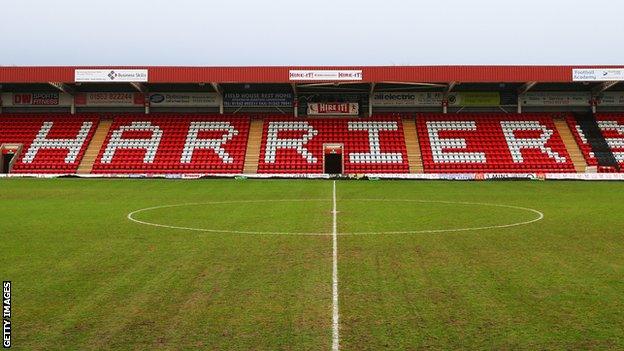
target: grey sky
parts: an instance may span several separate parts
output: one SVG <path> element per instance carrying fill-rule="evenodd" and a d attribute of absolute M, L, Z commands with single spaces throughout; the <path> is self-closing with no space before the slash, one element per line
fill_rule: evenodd
<path fill-rule="evenodd" d="M 16 0 L 4 2 L 0 9 L 0 65 L 9 65 L 350 65 L 501 64 L 624 64 L 624 2 L 612 0 L 525 0 L 521 1 L 489 0 L 430 0 L 426 1 L 368 0 L 263 1 L 243 0 L 202 1 L 196 0 L 116 0 L 96 1 L 74 0 Z"/>

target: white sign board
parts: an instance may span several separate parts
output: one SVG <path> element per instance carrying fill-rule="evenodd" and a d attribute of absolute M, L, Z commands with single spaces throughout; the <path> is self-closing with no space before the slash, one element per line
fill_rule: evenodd
<path fill-rule="evenodd" d="M 221 103 L 221 98 L 219 94 L 215 93 L 151 93 L 149 97 L 150 105 L 156 107 L 162 106 L 165 107 L 218 107 Z"/>
<path fill-rule="evenodd" d="M 573 69 L 573 81 L 624 81 L 624 68 L 604 68 L 602 69 Z"/>
<path fill-rule="evenodd" d="M 363 79 L 363 75 L 362 70 L 289 70 L 289 80 L 294 81 L 360 81 Z"/>
<path fill-rule="evenodd" d="M 148 82 L 148 69 L 75 69 L 75 82 Z"/>

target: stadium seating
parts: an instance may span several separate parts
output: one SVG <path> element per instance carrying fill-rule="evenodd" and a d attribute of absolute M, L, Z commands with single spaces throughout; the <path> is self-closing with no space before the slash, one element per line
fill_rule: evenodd
<path fill-rule="evenodd" d="M 56 173 L 60 174 L 75 173 L 77 168 L 98 124 L 98 118 L 92 115 L 77 115 L 73 116 L 48 114 L 44 115 L 21 114 L 19 115 L 3 115 L 0 119 L 0 144 L 7 143 L 15 143 L 23 145 L 21 154 L 13 166 L 12 173 Z"/>
<path fill-rule="evenodd" d="M 613 155 L 618 164 L 621 172 L 624 167 L 624 114 L 598 114 L 596 117 L 597 122 L 608 145 L 611 149 Z"/>
<path fill-rule="evenodd" d="M 119 117 L 115 118 L 94 165 L 91 173 L 242 173 L 250 123 L 248 117 L 229 117 L 209 115 L 177 115 L 163 115 L 148 117 L 143 115 Z"/>
<path fill-rule="evenodd" d="M 385 117 L 377 117 L 365 119 L 340 118 L 298 119 L 290 117 L 266 118 L 264 122 L 258 173 L 323 173 L 323 145 L 329 143 L 343 144 L 344 173 L 408 173 L 409 167 L 401 118 Z"/>
<path fill-rule="evenodd" d="M 432 114 L 424 114 L 417 117 L 417 127 L 425 173 L 499 172 L 510 173 L 537 172 L 575 172 L 574 166 L 550 116 L 543 114 L 525 114 L 521 115 L 493 113 L 489 114 L 458 114 L 454 115 Z"/>
<path fill-rule="evenodd" d="M 624 171 L 624 114 L 610 113 L 612 114 L 597 114 L 595 118 L 599 131 L 595 134 L 602 134 L 598 136 L 605 144 L 606 151 L 615 158 L 621 172 Z M 591 141 L 587 136 L 579 122 L 572 116 L 568 116 L 566 119 L 583 154 L 588 164 L 594 166 L 598 166 L 599 172 L 612 172 L 618 170 L 613 167 L 605 167 L 600 165 L 600 161 L 597 156 Z"/>
<path fill-rule="evenodd" d="M 579 124 L 573 116 L 571 115 L 566 117 L 566 121 L 571 130 L 574 137 L 581 150 L 586 161 L 589 166 L 597 166 L 598 162 L 590 144 Z"/>

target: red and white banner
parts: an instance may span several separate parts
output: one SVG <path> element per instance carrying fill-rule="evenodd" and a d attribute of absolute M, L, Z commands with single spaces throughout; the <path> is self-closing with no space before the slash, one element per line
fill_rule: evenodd
<path fill-rule="evenodd" d="M 119 107 L 132 106 L 136 107 L 145 105 L 145 95 L 141 93 L 129 93 L 107 92 L 98 92 L 96 93 L 87 93 L 77 94 L 75 97 L 75 104 L 78 106 L 98 106 Z"/>
<path fill-rule="evenodd" d="M 307 115 L 339 115 L 354 116 L 359 115 L 359 107 L 358 103 L 308 103 Z"/>

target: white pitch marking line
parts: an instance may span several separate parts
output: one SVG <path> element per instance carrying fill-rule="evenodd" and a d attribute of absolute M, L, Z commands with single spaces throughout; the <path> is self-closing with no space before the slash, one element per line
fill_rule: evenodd
<path fill-rule="evenodd" d="M 534 223 L 543 219 L 546 216 L 541 212 L 532 208 L 500 204 L 445 201 L 405 199 L 343 199 L 342 201 L 401 202 L 432 203 L 484 206 L 507 208 L 531 212 L 538 216 L 530 220 L 500 225 L 477 227 L 421 230 L 413 231 L 368 232 L 349 232 L 337 234 L 338 235 L 382 235 L 405 234 L 444 233 L 487 230 L 492 229 L 501 229 L 527 225 Z M 239 234 L 262 235 L 293 235 L 316 236 L 331 236 L 333 233 L 287 232 L 264 232 L 198 228 L 178 226 L 174 226 L 143 221 L 133 218 L 136 214 L 153 210 L 186 206 L 245 203 L 262 203 L 285 202 L 326 201 L 328 199 L 281 199 L 277 200 L 254 200 L 222 201 L 199 203 L 187 203 L 157 206 L 140 209 L 131 212 L 127 214 L 127 219 L 139 224 L 157 227 L 202 232 Z"/>
<path fill-rule="evenodd" d="M 334 179 L 333 184 L 333 207 L 332 211 L 333 217 L 333 228 L 332 232 L 333 246 L 333 255 L 332 278 L 332 297 L 333 301 L 332 326 L 332 351 L 339 351 L 339 304 L 338 281 L 338 244 L 337 221 L 337 212 L 336 189 L 336 182 Z"/>

